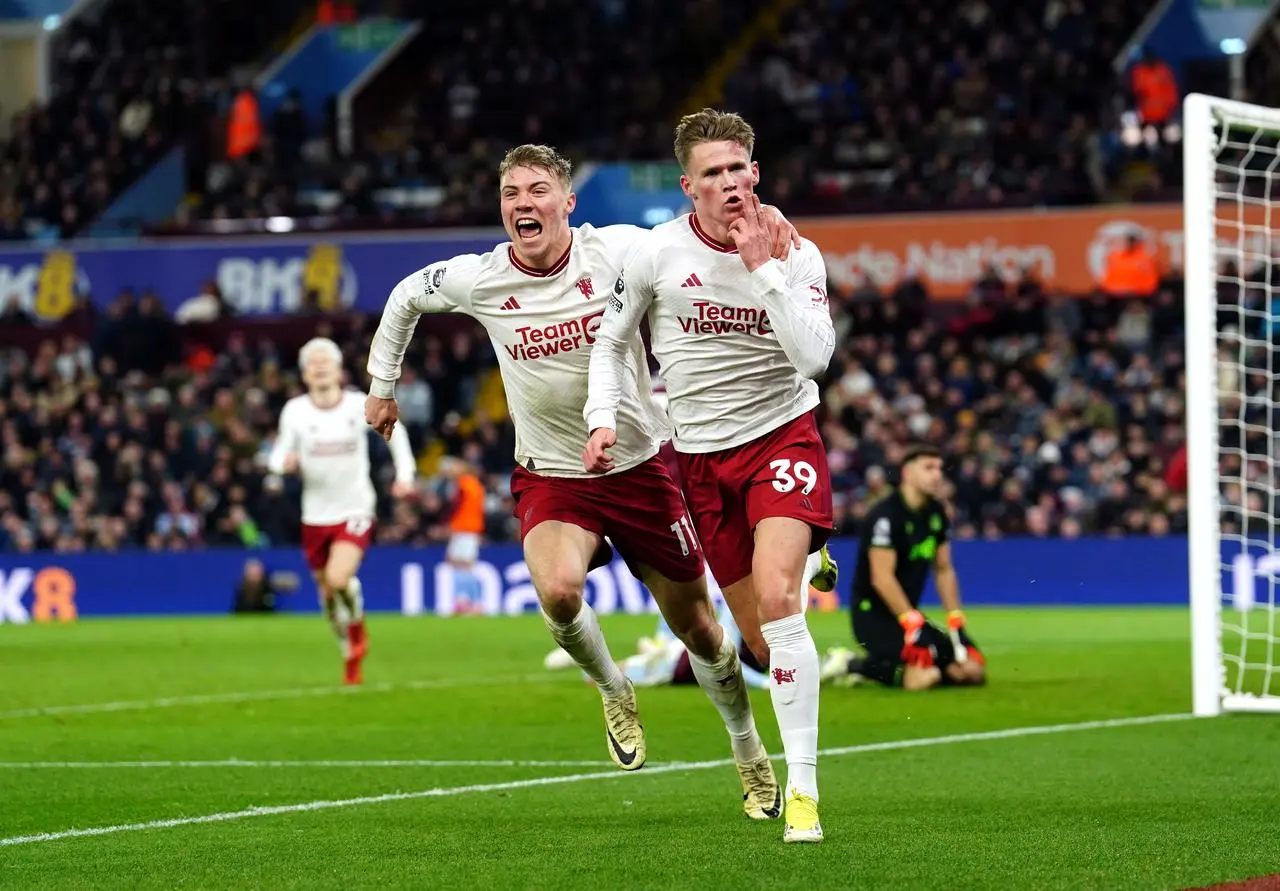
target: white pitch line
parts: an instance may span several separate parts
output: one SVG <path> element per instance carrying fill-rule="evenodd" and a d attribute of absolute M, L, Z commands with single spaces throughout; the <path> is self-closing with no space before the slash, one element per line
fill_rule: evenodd
<path fill-rule="evenodd" d="M 186 768 L 409 768 L 535 768 L 558 767 L 603 767 L 613 764 L 607 760 L 522 760 L 504 759 L 482 760 L 442 760 L 420 759 L 392 760 L 243 760 L 235 758 L 216 760 L 90 761 L 56 761 L 0 762 L 0 769 L 151 769 Z"/>
<path fill-rule="evenodd" d="M 462 687 L 513 684 L 542 683 L 561 679 L 557 676 L 544 673 L 506 677 L 486 678 L 450 678 L 366 684 L 361 686 L 328 686 L 172 696 L 146 700 L 132 700 L 82 704 L 46 706 L 0 712 L 0 720 L 6 720 L 72 714 L 101 713 L 158 709 L 191 705 L 224 704 L 331 696 L 360 695 L 374 693 L 458 688 Z"/>
<path fill-rule="evenodd" d="M 76 828 L 0 839 L 0 847 L 100 836 L 129 832 L 233 821 L 248 818 L 354 807 L 391 802 L 505 791 L 622 778 L 630 773 L 615 770 L 516 780 L 506 782 L 435 788 L 412 792 L 402 792 L 335 800 L 322 800 L 286 805 L 250 807 L 242 810 L 203 815 L 81 829 Z M 1154 724 L 1193 719 L 1193 714 L 1180 713 L 1017 728 L 856 745 L 821 750 L 819 756 L 836 757 L 856 754 L 974 742 Z M 646 767 L 637 773 L 641 776 L 701 770 L 732 765 L 733 759 L 717 759 L 695 762 L 675 762 Z"/>

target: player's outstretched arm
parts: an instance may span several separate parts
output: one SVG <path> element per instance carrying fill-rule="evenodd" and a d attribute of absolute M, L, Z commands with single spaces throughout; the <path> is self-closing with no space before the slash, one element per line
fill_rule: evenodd
<path fill-rule="evenodd" d="M 876 593 L 888 607 L 894 616 L 899 618 L 908 613 L 913 612 L 914 608 L 896 576 L 897 555 L 895 551 L 887 547 L 879 547 L 873 546 L 868 553 L 871 581 Z"/>
<path fill-rule="evenodd" d="M 953 629 L 964 625 L 957 573 L 951 559 L 950 542 L 944 542 L 937 546 L 934 562 L 935 583 L 941 603 L 948 613 L 950 624 L 953 619 L 958 619 L 958 625 L 952 624 Z"/>
<path fill-rule="evenodd" d="M 612 469 L 613 463 L 605 451 L 616 442 L 616 413 L 621 395 L 631 341 L 637 336 L 640 323 L 652 302 L 652 259 L 643 251 L 639 251 L 614 285 L 590 357 L 587 401 L 583 411 L 589 436 L 583 459 L 587 472 L 602 473 Z"/>
<path fill-rule="evenodd" d="M 373 338 L 367 368 L 371 377 L 370 396 L 389 401 L 394 398 L 395 382 L 400 378 L 403 361 L 420 316 L 427 313 L 452 312 L 470 312 L 470 293 L 481 259 L 474 255 L 462 255 L 451 260 L 431 264 L 404 278 L 394 287 L 384 308 L 381 320 Z"/>
<path fill-rule="evenodd" d="M 825 263 L 815 245 L 805 242 L 786 268 L 770 259 L 772 240 L 765 222 L 758 197 L 753 195 L 748 203 L 747 212 L 730 226 L 729 234 L 752 278 L 757 295 L 769 316 L 772 327 L 786 355 L 795 368 L 807 378 L 815 378 L 826 370 L 834 351 L 835 333 L 829 310 L 826 289 Z"/>
<path fill-rule="evenodd" d="M 935 582 L 940 600 L 947 611 L 948 629 L 956 656 L 955 664 L 947 667 L 948 674 L 954 682 L 966 684 L 982 684 L 985 680 L 985 658 L 967 633 L 967 618 L 962 610 L 957 573 L 951 559 L 950 543 L 944 540 L 936 549 L 934 562 Z"/>

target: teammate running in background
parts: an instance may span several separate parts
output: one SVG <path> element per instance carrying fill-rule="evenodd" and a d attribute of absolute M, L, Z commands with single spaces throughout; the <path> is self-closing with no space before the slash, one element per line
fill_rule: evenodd
<path fill-rule="evenodd" d="M 701 551 L 681 495 L 656 453 L 668 432 L 664 416 L 653 404 L 644 349 L 638 339 L 625 350 L 617 413 L 618 449 L 612 474 L 586 474 L 580 462 L 589 355 L 612 288 L 626 257 L 651 234 L 635 226 L 569 227 L 569 216 L 575 205 L 569 162 L 546 146 L 525 145 L 510 151 L 500 166 L 500 213 L 511 241 L 482 256 L 465 255 L 431 265 L 407 277 L 391 293 L 371 349 L 368 371 L 373 379 L 366 407 L 367 423 L 387 437 L 396 429 L 395 382 L 418 319 L 424 313 L 461 312 L 485 326 L 497 355 L 517 436 L 511 486 L 526 560 L 550 634 L 596 684 L 602 696 L 609 756 L 625 771 L 641 768 L 647 755 L 633 686 L 614 662 L 595 615 L 583 596 L 587 572 L 612 558 L 606 535 L 654 596 L 672 628 L 690 650 L 694 674 L 726 724 L 744 793 L 743 808 L 753 820 L 779 817 L 781 793 L 756 726 L 736 649 L 718 624 L 707 595 Z M 775 220 L 777 238 L 765 249 L 787 254 L 795 230 Z"/>
<path fill-rule="evenodd" d="M 344 680 L 349 685 L 362 683 L 362 662 L 368 647 L 364 618 L 362 589 L 357 573 L 371 539 L 376 515 L 376 493 L 370 478 L 368 431 L 364 424 L 363 395 L 343 388 L 342 350 L 330 339 L 314 338 L 300 348 L 298 363 L 308 393 L 289 400 L 280 414 L 278 435 L 268 459 L 268 485 L 278 490 L 281 485 L 280 474 L 299 472 L 302 480 L 302 547 L 316 584 L 323 610 L 337 637 L 345 660 Z M 388 441 L 396 473 L 390 494 L 400 499 L 414 492 L 415 462 L 406 434 L 402 429 Z"/>
<path fill-rule="evenodd" d="M 951 560 L 948 516 L 938 497 L 943 482 L 941 453 L 929 445 L 909 448 L 901 464 L 901 485 L 869 510 L 863 527 L 852 599 L 852 624 L 855 637 L 867 652 L 860 658 L 844 647 L 828 651 L 823 668 L 823 679 L 843 686 L 868 680 L 909 690 L 924 690 L 941 684 L 974 685 L 985 683 L 985 659 L 967 632 L 956 572 Z M 918 608 L 931 567 L 935 573 L 937 591 L 948 616 L 948 633 L 928 623 Z"/>
<path fill-rule="evenodd" d="M 784 842 L 821 842 L 816 771 L 820 659 L 803 612 L 807 601 L 806 568 L 825 543 L 833 525 L 827 456 L 812 412 L 820 400 L 814 378 L 827 368 L 836 338 L 828 307 L 824 261 L 816 246 L 807 240 L 783 262 L 772 258 L 755 191 L 759 168 L 751 159 L 755 132 L 740 116 L 707 109 L 681 119 L 675 134 L 675 154 L 683 171 L 681 184 L 695 212 L 656 227 L 629 260 L 615 287 L 591 357 L 589 398 L 584 414 L 590 435 L 582 460 L 589 472 L 611 472 L 617 460 L 606 452 L 618 441 L 620 399 L 628 374 L 625 359 L 639 342 L 639 325 L 648 315 L 652 350 L 667 388 L 675 448 L 692 517 L 712 571 L 754 652 L 768 652 L 772 695 L 788 766 Z"/>
<path fill-rule="evenodd" d="M 485 492 L 483 484 L 469 465 L 459 457 L 447 456 L 440 461 L 441 476 L 451 487 L 452 509 L 447 525 L 450 533 L 446 549 L 446 559 L 453 573 L 454 587 L 458 612 L 472 612 L 483 609 L 480 603 L 480 586 L 474 571 L 485 526 Z"/>

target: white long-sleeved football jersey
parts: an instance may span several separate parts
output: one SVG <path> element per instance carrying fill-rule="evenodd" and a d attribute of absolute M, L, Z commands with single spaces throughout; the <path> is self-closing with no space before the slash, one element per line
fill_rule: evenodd
<path fill-rule="evenodd" d="M 302 523 L 309 525 L 332 525 L 355 519 L 373 518 L 376 514 L 376 492 L 370 477 L 369 431 L 364 418 L 364 395 L 355 391 L 344 391 L 341 401 L 331 409 L 320 408 L 306 395 L 291 398 L 280 414 L 278 434 L 268 459 L 269 472 L 284 473 L 286 457 L 292 453 L 297 455 L 302 483 Z M 412 482 L 416 471 L 414 458 L 407 434 L 398 424 L 389 443 L 397 481 Z"/>
<path fill-rule="evenodd" d="M 772 260 L 750 273 L 735 249 L 710 239 L 691 214 L 656 227 L 637 248 L 611 292 L 610 301 L 591 359 L 589 396 L 584 413 L 588 428 L 614 427 L 628 356 L 642 318 L 649 317 L 652 348 L 667 390 L 669 415 L 676 450 L 688 453 L 705 453 L 739 446 L 758 438 L 814 408 L 820 402 L 815 378 L 827 368 L 836 341 L 827 299 L 825 265 L 819 249 L 808 239 L 784 261 Z"/>
<path fill-rule="evenodd" d="M 589 358 L 611 289 L 630 253 L 649 235 L 649 230 L 623 225 L 596 228 L 586 225 L 572 228 L 572 246 L 550 270 L 538 271 L 521 264 L 508 242 L 483 255 L 463 255 L 427 266 L 403 279 L 392 291 L 371 348 L 368 370 L 377 395 L 378 382 L 395 382 L 420 314 L 458 311 L 474 318 L 485 327 L 496 352 L 516 433 L 515 460 L 531 472 L 557 477 L 585 477 L 581 456 L 588 434 L 582 414 L 586 400 Z M 617 473 L 652 457 L 668 435 L 664 414 L 654 401 L 643 346 L 638 337 L 619 352 L 616 424 L 618 443 L 611 451 Z"/>

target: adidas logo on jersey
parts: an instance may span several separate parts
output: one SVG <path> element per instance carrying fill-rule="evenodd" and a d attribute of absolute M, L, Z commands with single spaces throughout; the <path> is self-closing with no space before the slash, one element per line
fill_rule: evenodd
<path fill-rule="evenodd" d="M 499 308 L 503 311 L 519 310 L 521 307 L 519 303 L 513 295 Z"/>
<path fill-rule="evenodd" d="M 703 287 L 703 284 L 695 272 L 689 276 L 681 285 L 682 288 L 699 287 Z"/>

